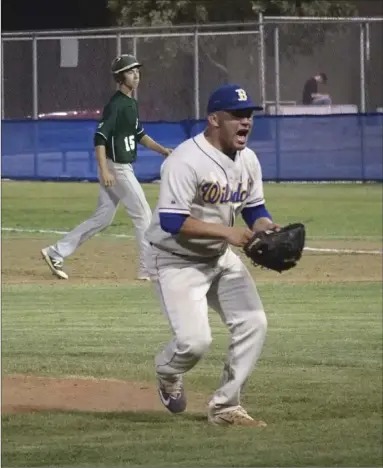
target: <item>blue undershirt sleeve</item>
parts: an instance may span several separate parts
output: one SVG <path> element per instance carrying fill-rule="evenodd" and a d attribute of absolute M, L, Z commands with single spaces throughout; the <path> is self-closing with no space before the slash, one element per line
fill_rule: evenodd
<path fill-rule="evenodd" d="M 266 217 L 272 220 L 272 218 L 265 205 L 264 204 L 253 207 L 248 207 L 243 209 L 241 215 L 247 225 L 251 230 L 256 220 L 262 217 Z"/>
<path fill-rule="evenodd" d="M 179 233 L 186 219 L 189 215 L 177 213 L 171 213 L 161 212 L 159 215 L 161 228 L 164 231 L 174 235 Z"/>

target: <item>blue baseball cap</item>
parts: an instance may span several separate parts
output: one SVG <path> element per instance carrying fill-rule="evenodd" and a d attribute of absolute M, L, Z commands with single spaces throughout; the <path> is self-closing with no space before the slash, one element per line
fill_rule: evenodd
<path fill-rule="evenodd" d="M 263 110 L 263 107 L 254 103 L 251 99 L 248 94 L 241 86 L 234 84 L 227 84 L 229 85 L 224 85 L 216 89 L 211 95 L 208 102 L 207 110 L 208 114 L 219 111 L 231 111 L 244 109 Z"/>

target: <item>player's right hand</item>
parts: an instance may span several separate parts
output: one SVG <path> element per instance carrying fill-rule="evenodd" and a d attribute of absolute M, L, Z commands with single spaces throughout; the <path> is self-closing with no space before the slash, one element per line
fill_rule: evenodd
<path fill-rule="evenodd" d="M 239 247 L 243 247 L 253 236 L 254 234 L 255 233 L 248 228 L 244 227 L 230 227 L 227 232 L 226 239 L 230 244 Z"/>
<path fill-rule="evenodd" d="M 105 170 L 100 172 L 100 182 L 106 187 L 114 186 L 115 184 L 115 178 L 113 174 L 108 170 Z"/>

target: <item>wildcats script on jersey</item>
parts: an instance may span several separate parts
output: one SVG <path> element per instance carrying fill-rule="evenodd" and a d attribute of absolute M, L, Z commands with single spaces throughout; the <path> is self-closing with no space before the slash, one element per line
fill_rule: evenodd
<path fill-rule="evenodd" d="M 235 217 L 246 207 L 254 207 L 265 203 L 264 198 L 261 167 L 257 157 L 253 151 L 248 148 L 238 152 L 234 161 L 211 145 L 201 132 L 198 136 L 181 143 L 165 161 L 162 167 L 159 201 L 153 215 L 152 222 L 146 233 L 146 239 L 159 249 L 181 255 L 212 257 L 222 254 L 227 249 L 227 242 L 216 239 L 200 239 L 183 236 L 182 233 L 175 235 L 169 234 L 161 229 L 159 213 L 175 213 L 189 215 L 202 221 L 230 226 L 234 225 Z"/>

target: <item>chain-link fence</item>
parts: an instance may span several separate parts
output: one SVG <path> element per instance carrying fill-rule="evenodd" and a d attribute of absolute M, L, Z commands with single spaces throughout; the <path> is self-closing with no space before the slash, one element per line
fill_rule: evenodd
<path fill-rule="evenodd" d="M 367 23 L 365 27 L 366 40 L 365 43 L 365 63 L 366 99 L 368 108 L 372 108 L 377 104 L 382 110 L 383 104 L 383 23 Z"/>
<path fill-rule="evenodd" d="M 302 104 L 304 83 L 313 76 L 323 72 L 328 76 L 328 85 L 319 86 L 318 91 L 322 94 L 330 94 L 333 104 L 360 104 L 359 71 L 359 56 L 358 52 L 359 36 L 359 24 L 348 24 L 339 28 L 331 25 L 328 29 L 323 29 L 322 25 L 311 27 L 305 24 L 287 24 L 280 26 L 268 23 L 265 28 L 266 46 L 268 53 L 266 65 L 267 74 L 266 91 L 268 96 L 276 96 L 278 91 L 276 79 L 279 79 L 279 94 L 281 102 L 294 102 Z M 275 43 L 279 39 L 279 70 L 275 60 Z"/>
<path fill-rule="evenodd" d="M 110 28 L 99 30 L 22 33 L 6 33 L 2 35 L 2 118 L 7 119 L 42 118 L 60 112 L 83 111 L 80 116 L 97 116 L 116 86 L 111 76 L 110 64 L 118 53 L 134 53 L 143 64 L 142 79 L 137 95 L 139 99 L 141 119 L 147 121 L 170 121 L 204 117 L 208 96 L 216 86 L 229 82 L 238 83 L 263 104 L 290 105 L 301 104 L 304 81 L 317 72 L 326 72 L 329 79 L 327 87 L 322 91 L 330 94 L 334 104 L 353 104 L 362 112 L 375 110 L 383 105 L 382 87 L 383 77 L 383 18 L 315 18 L 273 18 L 260 16 L 258 23 L 211 25 L 188 27 L 133 29 Z"/>
<path fill-rule="evenodd" d="M 2 60 L 3 64 L 2 71 L 2 118 L 13 119 L 31 117 L 33 114 L 33 65 L 32 40 L 18 40 L 16 41 L 3 41 L 2 48 Z"/>
<path fill-rule="evenodd" d="M 261 47 L 264 51 L 262 64 L 264 68 L 264 103 L 278 107 L 303 104 L 303 89 L 307 79 L 324 72 L 328 78 L 327 84 L 319 83 L 317 93 L 329 95 L 333 106 L 349 108 L 353 107 L 360 112 L 375 112 L 383 103 L 383 18 L 283 18 L 261 17 Z"/>
<path fill-rule="evenodd" d="M 181 36 L 138 37 L 136 41 L 136 52 L 138 59 L 144 63 L 142 70 L 142 80 L 138 92 L 138 97 L 140 105 L 140 115 L 143 120 L 161 120 L 172 121 L 193 118 L 194 113 L 193 104 L 193 49 L 193 36 L 179 35 Z"/>
<path fill-rule="evenodd" d="M 69 109 L 97 109 L 101 102 L 105 102 L 109 97 L 111 87 L 113 83 L 109 69 L 102 64 L 111 62 L 116 54 L 116 40 L 107 38 L 92 38 L 79 40 L 79 56 L 77 66 L 69 67 L 63 67 L 60 63 L 60 57 L 61 41 L 56 39 L 39 40 L 37 50 L 37 67 L 38 87 L 37 91 L 38 101 L 38 113 L 58 112 Z"/>

